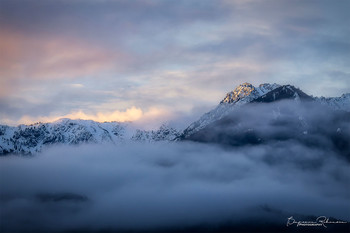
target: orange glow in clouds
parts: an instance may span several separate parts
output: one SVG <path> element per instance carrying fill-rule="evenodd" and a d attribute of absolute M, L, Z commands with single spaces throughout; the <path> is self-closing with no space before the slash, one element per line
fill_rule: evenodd
<path fill-rule="evenodd" d="M 20 120 L 16 121 L 9 119 L 2 119 L 5 124 L 16 126 L 20 124 L 31 124 L 39 122 L 53 122 L 58 120 L 62 118 L 79 119 L 84 120 L 91 120 L 99 122 L 110 122 L 114 121 L 121 122 L 135 122 L 135 124 L 141 126 L 146 129 L 150 129 L 159 127 L 166 119 L 172 119 L 172 114 L 168 110 L 161 108 L 152 107 L 146 111 L 141 111 L 143 110 L 134 106 L 124 111 L 118 111 L 118 110 L 110 112 L 99 112 L 95 114 L 87 114 L 80 110 L 65 115 L 59 116 L 49 116 L 51 117 L 43 116 L 37 117 L 23 116 Z"/>

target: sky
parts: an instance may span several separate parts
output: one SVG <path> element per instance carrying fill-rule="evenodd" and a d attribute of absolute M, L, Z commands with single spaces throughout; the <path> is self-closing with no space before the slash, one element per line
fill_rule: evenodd
<path fill-rule="evenodd" d="M 154 125 L 166 121 L 179 121 L 189 123 L 218 104 L 225 94 L 244 82 L 255 84 L 268 83 L 291 84 L 314 96 L 339 96 L 350 91 L 350 14 L 350 1 L 306 0 L 190 0 L 164 1 L 152 0 L 115 1 L 105 0 L 59 0 L 55 1 L 41 0 L 0 0 L 0 123 L 13 125 L 43 121 L 53 121 L 63 117 L 89 119 L 100 121 L 136 121 L 146 125 Z"/>

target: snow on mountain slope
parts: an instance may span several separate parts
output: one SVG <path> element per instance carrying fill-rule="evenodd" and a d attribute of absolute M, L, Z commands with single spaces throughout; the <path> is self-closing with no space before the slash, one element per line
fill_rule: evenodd
<path fill-rule="evenodd" d="M 30 125 L 20 125 L 17 127 L 13 127 L 0 125 L 0 155 L 10 153 L 32 154 L 41 151 L 45 146 L 55 144 L 67 144 L 74 145 L 84 143 L 113 143 L 115 144 L 122 143 L 128 140 L 138 141 L 139 140 L 145 140 L 137 135 L 151 135 L 146 139 L 149 141 L 172 140 L 180 134 L 176 130 L 164 125 L 157 130 L 153 131 L 147 131 L 135 129 L 131 123 L 107 122 L 102 123 L 89 120 L 81 120 L 61 119 L 52 123 L 38 123 Z"/>
<path fill-rule="evenodd" d="M 163 125 L 157 130 L 148 131 L 136 129 L 131 123 L 106 122 L 102 123 L 86 120 L 81 120 L 61 119 L 52 123 L 38 123 L 31 125 L 22 125 L 15 127 L 0 125 L 0 154 L 14 153 L 31 154 L 41 151 L 45 146 L 55 144 L 69 144 L 94 143 L 122 143 L 126 141 L 133 141 L 152 142 L 165 140 L 170 141 L 186 138 L 204 128 L 208 125 L 223 118 L 228 115 L 234 110 L 248 103 L 264 103 L 275 102 L 284 99 L 293 99 L 298 102 L 306 100 L 313 101 L 337 110 L 344 110 L 350 112 L 350 93 L 335 98 L 315 97 L 311 97 L 292 85 L 262 84 L 256 87 L 248 83 L 243 83 L 227 94 L 217 107 L 205 114 L 198 120 L 194 122 L 181 133 L 176 130 L 165 125 Z M 299 116 L 301 120 L 304 118 Z"/>
<path fill-rule="evenodd" d="M 239 103 L 248 101 L 259 97 L 279 87 L 280 87 L 280 85 L 273 83 L 275 84 L 262 84 L 257 87 L 257 88 L 252 85 L 253 84 L 247 83 L 243 83 L 237 87 L 232 91 L 228 93 L 227 93 L 226 97 L 219 103 L 230 103 L 228 104 L 235 103 Z"/>
<path fill-rule="evenodd" d="M 243 83 L 237 87 L 231 92 L 227 93 L 225 97 L 216 108 L 205 114 L 197 121 L 193 122 L 189 127 L 185 129 L 183 135 L 189 135 L 203 128 L 214 121 L 218 120 L 229 114 L 231 111 L 256 99 L 281 86 L 277 84 L 267 84 L 267 83 L 259 85 L 259 87 L 255 87 L 249 83 Z"/>
<path fill-rule="evenodd" d="M 183 139 L 190 141 L 205 143 L 214 143 L 220 145 L 236 147 L 258 145 L 268 145 L 275 144 L 277 148 L 281 145 L 288 145 L 292 147 L 302 145 L 314 149 L 325 152 L 328 157 L 328 153 L 336 153 L 350 162 L 350 112 L 344 111 L 335 111 L 328 107 L 321 105 L 314 101 L 292 98 L 284 98 L 279 101 L 258 102 L 253 104 L 248 104 L 241 108 L 235 110 L 223 118 L 210 124 L 202 129 Z"/>
<path fill-rule="evenodd" d="M 162 141 L 166 140 L 167 141 L 171 141 L 180 136 L 180 134 L 176 129 L 168 127 L 167 125 L 163 124 L 159 129 L 155 131 L 153 130 L 149 131 L 141 130 L 137 129 L 135 133 L 131 138 L 131 140 L 138 141 L 149 142 L 158 141 Z"/>
<path fill-rule="evenodd" d="M 327 97 L 329 98 L 323 97 L 314 97 L 315 101 L 319 102 L 320 104 L 329 106 L 334 109 L 337 110 L 339 110 L 350 111 L 350 93 L 345 93 L 347 94 L 344 94 L 340 97 Z"/>
<path fill-rule="evenodd" d="M 267 103 L 277 101 L 284 99 L 293 99 L 296 101 L 315 101 L 328 106 L 332 109 L 339 110 L 350 111 L 350 93 L 344 94 L 340 97 L 328 98 L 321 97 L 321 98 L 309 96 L 299 89 L 291 85 L 266 84 L 262 84 L 255 88 L 252 84 L 244 83 L 237 87 L 231 92 L 229 92 L 216 108 L 205 114 L 198 120 L 194 122 L 187 128 L 184 131 L 180 138 L 185 138 L 202 129 L 208 125 L 223 118 L 229 114 L 234 110 L 248 103 L 254 102 L 257 103 Z"/>
<path fill-rule="evenodd" d="M 262 102 L 267 103 L 277 101 L 284 99 L 293 99 L 298 102 L 302 100 L 305 101 L 311 101 L 314 99 L 299 89 L 291 85 L 283 85 L 257 98 L 250 102 Z"/>

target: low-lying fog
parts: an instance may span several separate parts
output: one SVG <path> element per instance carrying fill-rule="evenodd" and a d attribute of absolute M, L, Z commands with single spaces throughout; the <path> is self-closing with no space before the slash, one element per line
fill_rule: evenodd
<path fill-rule="evenodd" d="M 85 145 L 77 147 L 67 146 L 53 147 L 33 157 L 8 156 L 0 158 L 1 231 L 62 230 L 132 230 L 177 229 L 200 226 L 217 226 L 221 224 L 253 224 L 260 221 L 275 224 L 286 227 L 287 218 L 291 216 L 327 216 L 346 221 L 350 221 L 350 163 L 332 152 L 307 147 L 296 142 L 286 141 L 265 145 L 223 149 L 219 146 L 184 142 L 151 144 L 134 143 L 121 146 L 105 145 Z"/>

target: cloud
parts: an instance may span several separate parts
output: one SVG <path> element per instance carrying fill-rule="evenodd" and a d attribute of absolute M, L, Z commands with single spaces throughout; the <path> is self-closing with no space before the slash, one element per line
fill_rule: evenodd
<path fill-rule="evenodd" d="M 190 140 L 208 143 L 216 143 L 236 147 L 247 145 L 270 144 L 272 141 L 277 143 L 288 141 L 295 141 L 308 147 L 317 148 L 321 150 L 333 152 L 339 156 L 350 161 L 350 148 L 348 144 L 350 136 L 349 120 L 350 113 L 345 111 L 336 111 L 328 106 L 322 105 L 314 101 L 306 101 L 298 102 L 293 99 L 291 100 L 282 100 L 269 103 L 249 103 L 241 107 L 235 108 L 224 117 L 216 121 L 195 133 L 188 135 L 188 139 Z"/>
<path fill-rule="evenodd" d="M 94 115 L 90 115 L 85 113 L 82 111 L 73 112 L 69 114 L 63 116 L 51 118 L 49 117 L 45 117 L 39 118 L 40 121 L 45 122 L 50 122 L 55 121 L 61 118 L 79 119 L 86 120 L 92 120 L 101 122 L 110 121 L 119 121 L 117 122 L 134 121 L 139 119 L 142 117 L 143 113 L 141 109 L 134 107 L 130 107 L 132 108 L 127 109 L 124 111 L 115 111 L 107 113 L 101 113 L 99 112 Z M 38 118 L 23 117 L 19 122 L 32 123 L 34 123 Z"/>
<path fill-rule="evenodd" d="M 232 231 L 242 229 L 273 229 L 288 230 L 285 225 L 288 217 L 293 216 L 302 220 L 315 216 L 323 215 L 349 221 L 349 192 L 347 187 L 350 176 L 349 164 L 340 159 L 333 153 L 287 141 L 282 147 L 273 144 L 240 148 L 230 150 L 210 145 L 190 143 L 140 144 L 128 144 L 119 146 L 105 145 L 85 145 L 78 147 L 53 147 L 34 157 L 29 158 L 13 156 L 1 157 L 0 169 L 2 178 L 0 182 L 2 231 L 24 231 L 33 230 L 52 231 L 151 230 L 169 230 L 218 229 L 222 226 Z"/>
<path fill-rule="evenodd" d="M 53 122 L 58 120 L 62 118 L 77 119 L 87 120 L 91 120 L 99 122 L 109 122 L 113 121 L 122 122 L 134 122 L 136 127 L 148 130 L 158 128 L 159 126 L 167 121 L 173 120 L 176 114 L 169 109 L 158 107 L 154 107 L 147 109 L 144 111 L 140 108 L 134 106 L 123 111 L 118 110 L 107 112 L 109 111 L 92 113 L 87 113 L 82 110 L 72 112 L 65 115 L 53 116 L 37 116 L 33 117 L 29 115 L 25 115 L 19 119 L 14 119 L 3 117 L 1 123 L 9 125 L 16 126 L 20 124 L 31 124 L 39 122 Z"/>
<path fill-rule="evenodd" d="M 19 119 L 25 115 L 37 116 L 36 112 L 43 112 L 39 115 L 63 115 L 81 110 L 85 112 L 113 112 L 117 104 L 119 110 L 141 105 L 144 109 L 173 106 L 173 112 L 190 113 L 199 106 L 208 109 L 220 101 L 223 95 L 241 83 L 247 81 L 256 85 L 267 82 L 297 85 L 306 92 L 315 95 L 338 96 L 350 90 L 346 77 L 337 73 L 349 74 L 349 50 L 350 32 L 344 23 L 349 21 L 348 2 L 342 1 L 335 4 L 327 1 L 207 1 L 127 1 L 52 1 L 18 2 L 1 0 L 0 15 L 1 32 L 0 37 L 0 101 L 12 109 L 11 113 L 1 113 L 7 117 Z M 72 83 L 82 84 L 89 95 L 76 91 L 62 90 Z M 55 109 L 48 102 L 57 103 Z M 27 104 L 18 105 L 19 99 Z"/>
<path fill-rule="evenodd" d="M 121 59 L 122 55 L 125 62 L 126 57 L 115 51 L 109 51 L 80 39 L 63 35 L 54 37 L 43 35 L 29 35 L 13 30 L 2 29 L 0 35 L 1 47 L 0 66 L 2 79 L 24 79 L 28 78 L 34 81 L 37 79 L 41 80 L 44 79 L 75 78 L 86 75 L 93 75 L 100 72 L 117 67 L 114 62 Z"/>

